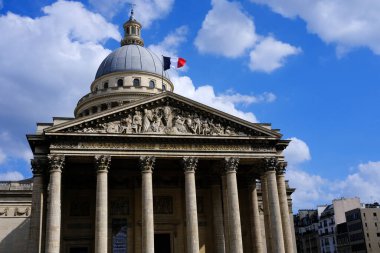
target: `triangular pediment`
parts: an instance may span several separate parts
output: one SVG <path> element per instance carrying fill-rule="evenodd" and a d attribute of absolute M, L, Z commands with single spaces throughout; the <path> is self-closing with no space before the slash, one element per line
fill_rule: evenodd
<path fill-rule="evenodd" d="M 92 115 L 79 118 L 45 129 L 45 134 L 65 133 L 70 134 L 79 134 L 83 135 L 88 134 L 129 135 L 183 135 L 206 136 L 249 136 L 280 138 L 282 135 L 275 131 L 254 123 L 249 122 L 194 101 L 176 94 L 169 92 L 159 94 L 142 99 L 116 108 Z"/>

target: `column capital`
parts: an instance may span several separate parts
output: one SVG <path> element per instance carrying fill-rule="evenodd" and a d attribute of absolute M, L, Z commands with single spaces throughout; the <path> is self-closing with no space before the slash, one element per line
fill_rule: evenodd
<path fill-rule="evenodd" d="M 278 165 L 278 159 L 275 157 L 268 157 L 270 158 L 265 158 L 264 160 L 265 162 L 265 166 L 264 171 L 266 172 L 271 171 L 275 171 L 277 169 Z"/>
<path fill-rule="evenodd" d="M 278 164 L 277 171 L 277 175 L 284 175 L 286 171 L 287 163 L 288 162 L 279 162 Z"/>
<path fill-rule="evenodd" d="M 54 172 L 52 171 L 58 172 L 62 172 L 63 167 L 65 162 L 65 156 L 63 155 L 50 154 L 46 157 L 48 157 L 49 165 L 50 172 Z"/>
<path fill-rule="evenodd" d="M 239 158 L 235 157 L 226 157 L 225 160 L 225 168 L 224 168 L 226 172 L 236 172 L 238 168 L 239 160 Z"/>
<path fill-rule="evenodd" d="M 139 165 L 142 172 L 153 172 L 154 168 L 155 161 L 155 157 L 153 156 L 140 156 L 139 161 Z"/>
<path fill-rule="evenodd" d="M 96 155 L 95 158 L 95 162 L 97 171 L 100 172 L 108 172 L 109 169 L 111 164 L 111 156 L 107 155 Z"/>
<path fill-rule="evenodd" d="M 182 159 L 183 167 L 185 172 L 195 172 L 196 168 L 197 170 L 198 158 L 196 157 L 183 157 Z"/>
<path fill-rule="evenodd" d="M 33 175 L 34 176 L 40 176 L 43 172 L 43 166 L 45 161 L 41 160 L 43 159 L 33 158 L 35 159 L 31 159 L 31 167 Z"/>

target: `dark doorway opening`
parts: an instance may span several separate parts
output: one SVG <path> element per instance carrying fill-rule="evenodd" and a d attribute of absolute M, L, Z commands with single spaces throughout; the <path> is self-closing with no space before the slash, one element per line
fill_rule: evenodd
<path fill-rule="evenodd" d="M 161 233 L 159 234 L 155 234 L 154 243 L 154 245 L 155 253 L 171 253 L 171 241 L 170 234 L 168 233 Z"/>
<path fill-rule="evenodd" d="M 72 253 L 89 253 L 88 247 L 72 247 L 69 252 Z"/>

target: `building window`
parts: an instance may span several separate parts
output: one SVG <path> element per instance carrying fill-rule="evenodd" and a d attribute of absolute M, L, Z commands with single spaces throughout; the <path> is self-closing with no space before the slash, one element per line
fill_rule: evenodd
<path fill-rule="evenodd" d="M 149 88 L 153 89 L 154 87 L 155 89 L 155 82 L 152 80 L 150 80 L 149 83 Z"/>
<path fill-rule="evenodd" d="M 380 233 L 377 233 L 377 237 L 380 237 Z"/>
<path fill-rule="evenodd" d="M 136 78 L 133 80 L 133 86 L 135 87 L 139 87 L 140 85 L 140 79 Z"/>
<path fill-rule="evenodd" d="M 109 87 L 108 82 L 105 82 L 103 85 L 103 89 L 107 89 Z"/>
<path fill-rule="evenodd" d="M 376 217 L 377 215 L 377 213 L 372 213 L 374 214 L 372 215 Z"/>
<path fill-rule="evenodd" d="M 97 107 L 93 106 L 95 107 L 92 107 L 91 111 L 93 112 L 91 113 L 97 113 Z"/>
<path fill-rule="evenodd" d="M 118 87 L 122 87 L 124 83 L 123 79 L 118 79 L 117 84 Z"/>
<path fill-rule="evenodd" d="M 163 83 L 162 87 L 162 91 L 166 91 L 166 87 Z"/>
<path fill-rule="evenodd" d="M 134 26 L 132 26 L 132 33 L 133 35 L 136 34 L 136 27 Z"/>

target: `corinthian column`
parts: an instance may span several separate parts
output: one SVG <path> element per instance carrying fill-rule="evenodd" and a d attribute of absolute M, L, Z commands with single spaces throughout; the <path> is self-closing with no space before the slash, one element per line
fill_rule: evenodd
<path fill-rule="evenodd" d="M 48 155 L 48 157 L 50 168 L 50 173 L 49 194 L 49 198 L 47 212 L 46 238 L 46 242 L 45 253 L 60 253 L 60 243 L 61 221 L 61 175 L 65 157 L 62 155 Z"/>
<path fill-rule="evenodd" d="M 142 253 L 154 253 L 154 222 L 153 199 L 152 176 L 155 161 L 155 157 L 151 156 L 142 156 L 139 161 L 142 174 Z"/>
<path fill-rule="evenodd" d="M 286 163 L 281 163 L 277 171 L 277 182 L 279 198 L 280 207 L 282 224 L 283 233 L 285 248 L 285 252 L 288 253 L 293 253 L 293 246 L 292 231 L 290 219 L 289 214 L 288 200 L 287 197 L 285 181 L 285 173 Z"/>
<path fill-rule="evenodd" d="M 32 203 L 30 225 L 29 240 L 28 249 L 28 253 L 40 253 L 42 249 L 42 233 L 43 211 L 43 179 L 42 175 L 43 171 L 42 166 L 42 161 L 38 159 L 32 159 L 31 163 L 33 175 L 33 184 Z"/>
<path fill-rule="evenodd" d="M 278 163 L 276 158 L 267 158 L 266 161 L 266 171 L 265 173 L 267 182 L 268 196 L 268 201 L 270 212 L 270 229 L 272 236 L 272 248 L 273 252 L 278 253 L 285 253 L 284 240 L 282 230 L 281 214 L 280 209 L 276 177 L 276 168 Z"/>
<path fill-rule="evenodd" d="M 197 209 L 196 194 L 195 175 L 195 171 L 197 167 L 198 159 L 193 157 L 184 157 L 182 161 L 183 161 L 184 170 L 185 176 L 185 188 L 186 210 L 186 221 L 187 253 L 199 253 L 199 245 L 198 224 Z"/>
<path fill-rule="evenodd" d="M 262 243 L 261 230 L 260 217 L 258 201 L 257 190 L 256 179 L 254 179 L 251 186 L 250 197 L 251 222 L 252 238 L 253 248 L 253 252 L 258 253 L 264 253 L 264 251 Z"/>
<path fill-rule="evenodd" d="M 267 253 L 273 253 L 272 248 L 272 237 L 270 231 L 271 226 L 270 225 L 270 213 L 268 199 L 268 190 L 266 176 L 262 175 L 260 179 L 261 183 L 261 188 L 263 205 L 264 213 L 264 217 L 265 237 L 265 244 L 267 249 Z"/>
<path fill-rule="evenodd" d="M 238 188 L 237 183 L 236 172 L 238 167 L 239 159 L 231 157 L 225 159 L 226 182 L 227 188 L 227 201 L 229 205 L 229 233 L 229 240 L 231 253 L 243 253 L 243 249 L 241 227 L 240 214 L 238 192 Z"/>
<path fill-rule="evenodd" d="M 108 247 L 108 185 L 108 171 L 110 166 L 111 160 L 111 156 L 100 155 L 95 157 L 95 161 L 97 172 L 96 202 L 95 238 L 95 253 L 107 253 Z"/>
<path fill-rule="evenodd" d="M 225 240 L 223 219 L 222 198 L 220 180 L 219 176 L 218 175 L 218 180 L 213 180 L 213 181 L 211 185 L 212 203 L 213 209 L 213 218 L 214 236 L 215 252 L 218 253 L 224 253 L 226 252 L 225 247 Z"/>

